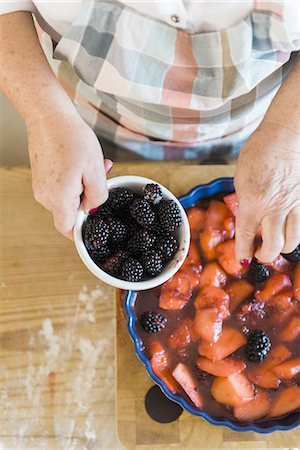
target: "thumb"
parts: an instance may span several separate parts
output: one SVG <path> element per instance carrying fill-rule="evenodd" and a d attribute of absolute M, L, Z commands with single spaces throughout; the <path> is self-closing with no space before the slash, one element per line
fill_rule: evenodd
<path fill-rule="evenodd" d="M 83 175 L 83 193 L 82 197 L 81 206 L 84 211 L 89 211 L 94 208 L 96 208 L 107 200 L 108 196 L 108 192 L 106 174 L 111 170 L 113 163 L 109 160 L 105 160 L 98 168 L 92 167 L 87 168 Z"/>

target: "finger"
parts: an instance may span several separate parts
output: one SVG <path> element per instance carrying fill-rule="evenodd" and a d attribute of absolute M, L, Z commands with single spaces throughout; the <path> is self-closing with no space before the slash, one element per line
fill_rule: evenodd
<path fill-rule="evenodd" d="M 65 236 L 72 240 L 73 240 L 73 230 L 76 220 L 78 212 L 80 201 L 79 197 L 76 199 L 74 199 L 68 202 L 62 202 L 53 210 L 54 224 L 57 230 Z"/>
<path fill-rule="evenodd" d="M 253 257 L 254 249 L 254 242 L 257 228 L 258 224 L 254 214 L 250 214 L 249 211 L 246 211 L 239 207 L 239 209 L 236 220 L 236 256 L 237 260 L 243 262 L 245 266 L 248 265 Z"/>
<path fill-rule="evenodd" d="M 282 250 L 283 253 L 290 253 L 299 245 L 300 241 L 300 207 L 292 209 L 288 215 L 286 222 L 285 235 L 285 242 L 284 246 Z"/>
<path fill-rule="evenodd" d="M 102 204 L 106 201 L 108 197 L 108 193 L 107 182 L 104 163 L 97 168 L 91 167 L 84 172 L 83 177 L 83 192 L 82 201 L 81 205 L 84 211 L 88 211 L 92 209 L 97 207 Z"/>
<path fill-rule="evenodd" d="M 109 159 L 105 159 L 104 162 L 105 172 L 106 174 L 110 172 L 113 166 L 113 161 L 112 161 Z"/>
<path fill-rule="evenodd" d="M 277 216 L 273 216 L 269 215 L 264 217 L 262 221 L 262 244 L 255 254 L 256 258 L 260 261 L 264 263 L 272 263 L 281 252 L 284 245 L 284 239 L 285 223 L 286 219 L 285 215 Z"/>

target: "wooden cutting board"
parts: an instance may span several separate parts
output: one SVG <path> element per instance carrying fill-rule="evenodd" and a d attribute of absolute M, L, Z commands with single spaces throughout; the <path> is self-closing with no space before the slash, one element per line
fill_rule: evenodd
<path fill-rule="evenodd" d="M 250 432 L 238 433 L 223 427 L 218 427 L 208 424 L 202 419 L 184 412 L 177 420 L 170 423 L 159 423 L 150 418 L 145 408 L 145 396 L 154 383 L 148 376 L 144 367 L 135 355 L 133 344 L 127 333 L 127 327 L 123 309 L 124 293 L 116 290 L 115 302 L 116 320 L 116 416 L 118 437 L 122 445 L 129 450 L 138 449 L 142 450 L 199 449 L 225 449 L 232 450 L 281 448 L 290 449 L 299 447 L 300 437 L 300 429 L 284 432 L 278 432 L 267 435 L 262 435 Z M 194 186 L 222 176 L 233 176 L 234 166 L 166 166 L 158 172 L 157 167 L 146 165 L 140 165 L 137 174 L 153 178 L 162 183 L 177 195 L 183 194 Z"/>

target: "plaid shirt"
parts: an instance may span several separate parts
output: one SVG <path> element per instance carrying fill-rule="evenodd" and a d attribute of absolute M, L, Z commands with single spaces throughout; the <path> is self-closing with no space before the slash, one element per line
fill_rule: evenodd
<path fill-rule="evenodd" d="M 227 145 L 243 141 L 257 128 L 288 72 L 295 62 L 298 53 L 291 54 L 300 49 L 300 35 L 291 35 L 283 19 L 284 2 L 264 2 L 256 1 L 252 13 L 239 23 L 225 30 L 207 33 L 191 34 L 144 15 L 115 1 L 84 2 L 80 14 L 53 50 L 51 38 L 40 32 L 40 38 L 49 61 L 58 78 L 75 103 L 80 114 L 98 135 L 145 156 L 156 159 L 164 159 L 167 153 L 174 153 L 175 158 L 191 157 L 203 148 L 210 149 L 221 143 Z"/>

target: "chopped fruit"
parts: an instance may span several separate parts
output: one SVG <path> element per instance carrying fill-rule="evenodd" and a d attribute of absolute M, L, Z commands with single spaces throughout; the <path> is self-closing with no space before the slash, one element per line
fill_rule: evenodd
<path fill-rule="evenodd" d="M 242 360 L 236 360 L 228 358 L 218 361 L 212 361 L 205 357 L 199 356 L 197 362 L 197 366 L 202 370 L 213 375 L 222 377 L 226 377 L 230 376 L 235 373 L 240 373 L 245 369 L 246 365 Z"/>
<path fill-rule="evenodd" d="M 222 267 L 228 274 L 240 277 L 245 270 L 240 263 L 236 260 L 235 253 L 235 240 L 230 240 L 223 243 L 219 244 L 216 251 L 217 253 L 217 259 L 219 263 Z"/>
<path fill-rule="evenodd" d="M 245 353 L 246 357 L 249 361 L 258 362 L 263 361 L 268 354 L 271 347 L 271 343 L 270 339 L 267 334 L 263 331 L 257 331 L 257 330 L 253 332 L 248 336 L 247 346 L 246 344 L 245 349 Z"/>
<path fill-rule="evenodd" d="M 284 253 L 282 254 L 284 258 L 291 262 L 299 262 L 300 260 L 300 243 L 291 253 L 285 254 Z"/>
<path fill-rule="evenodd" d="M 196 207 L 192 207 L 194 208 L 190 208 L 187 212 L 187 215 L 191 231 L 191 234 L 193 238 L 197 238 L 196 237 L 200 231 L 202 231 L 205 225 L 206 215 L 207 217 L 207 212 L 203 209 L 198 208 Z"/>
<path fill-rule="evenodd" d="M 220 231 L 212 228 L 206 228 L 200 233 L 199 238 L 201 247 L 203 254 L 207 261 L 212 261 L 216 259 L 216 248 L 222 241 L 222 236 Z"/>
<path fill-rule="evenodd" d="M 233 411 L 234 415 L 238 420 L 243 421 L 253 421 L 261 418 L 267 415 L 270 410 L 271 402 L 268 394 L 264 390 L 260 389 L 255 392 L 253 400 L 250 401 L 240 406 L 235 406 Z"/>
<path fill-rule="evenodd" d="M 230 302 L 230 311 L 231 313 L 235 311 L 240 304 L 249 297 L 251 296 L 251 295 L 254 291 L 255 287 L 248 282 L 249 281 L 243 280 L 239 280 L 234 282 L 227 287 L 225 289 L 228 294 L 229 294 Z"/>
<path fill-rule="evenodd" d="M 233 193 L 228 195 L 224 197 L 224 201 L 234 216 L 236 216 L 238 211 L 238 199 L 236 194 L 235 192 Z"/>
<path fill-rule="evenodd" d="M 224 202 L 216 200 L 212 200 L 209 205 L 207 212 L 206 225 L 207 228 L 211 228 L 221 230 L 225 219 L 232 216 L 230 211 Z"/>
<path fill-rule="evenodd" d="M 266 310 L 267 316 L 271 317 L 277 323 L 283 321 L 293 310 L 294 306 L 292 302 L 292 298 L 293 294 L 292 289 L 288 289 L 290 290 L 283 291 L 275 295 L 269 300 L 266 303 Z"/>
<path fill-rule="evenodd" d="M 270 272 L 267 266 L 263 264 L 258 263 L 255 259 L 251 263 L 247 273 L 247 275 L 250 281 L 254 283 L 259 283 L 263 282 L 269 278 L 270 274 Z"/>
<path fill-rule="evenodd" d="M 199 286 L 200 279 L 200 275 L 202 270 L 202 266 L 196 265 L 189 265 L 191 266 L 186 266 L 181 269 L 188 277 L 190 282 L 191 288 L 193 289 Z"/>
<path fill-rule="evenodd" d="M 218 339 L 222 331 L 222 327 L 223 321 L 222 316 L 216 307 L 211 308 L 207 308 L 201 309 L 196 311 L 194 322 L 194 329 L 196 334 L 202 339 L 211 343 L 216 342 Z"/>
<path fill-rule="evenodd" d="M 212 263 L 207 264 L 202 272 L 199 280 L 199 284 L 200 288 L 201 288 L 207 285 L 212 285 L 218 287 L 219 287 L 225 284 L 227 278 L 225 273 L 221 268 L 216 262 L 212 262 Z"/>
<path fill-rule="evenodd" d="M 281 341 L 286 342 L 290 342 L 297 338 L 297 337 L 300 333 L 300 316 L 296 316 L 291 318 L 287 324 L 279 334 L 278 336 Z"/>
<path fill-rule="evenodd" d="M 265 303 L 257 300 L 256 299 L 252 299 L 243 305 L 242 304 L 241 310 L 236 313 L 236 315 L 237 319 L 242 321 L 251 320 L 253 324 L 254 323 L 258 322 L 263 319 L 266 315 L 265 307 Z"/>
<path fill-rule="evenodd" d="M 250 369 L 247 374 L 250 380 L 257 385 L 265 388 L 269 388 L 274 389 L 278 388 L 280 381 L 279 377 L 273 372 L 274 367 L 278 366 L 281 363 L 286 360 L 291 356 L 291 352 L 282 344 L 278 344 L 277 346 L 272 349 L 265 361 L 258 366 L 256 366 Z"/>
<path fill-rule="evenodd" d="M 235 234 L 235 226 L 234 219 L 233 217 L 229 217 L 224 220 L 222 231 L 222 236 L 227 240 L 233 239 Z"/>
<path fill-rule="evenodd" d="M 155 312 L 144 312 L 141 317 L 140 319 L 140 323 L 145 332 L 151 333 L 155 333 L 160 331 L 166 327 L 167 319 L 159 313 Z"/>
<path fill-rule="evenodd" d="M 266 301 L 270 299 L 273 296 L 286 288 L 288 288 L 292 286 L 292 284 L 291 280 L 286 274 L 280 273 L 276 273 L 270 277 L 267 281 L 263 289 L 262 290 L 257 292 L 255 297 L 259 300 Z"/>
<path fill-rule="evenodd" d="M 185 319 L 184 321 L 180 322 L 179 327 L 175 330 L 173 334 L 171 334 L 168 341 L 170 348 L 175 349 L 180 349 L 185 347 L 192 342 L 193 338 L 195 337 L 193 328 L 193 324 L 191 319 Z"/>
<path fill-rule="evenodd" d="M 300 407 L 300 388 L 297 386 L 291 386 L 293 387 L 288 387 L 279 392 L 275 398 L 272 402 L 271 409 L 268 415 L 270 417 L 277 417 L 287 413 L 296 409 Z"/>
<path fill-rule="evenodd" d="M 223 404 L 229 405 L 234 407 L 238 407 L 254 399 L 254 392 L 252 384 L 248 380 L 246 376 L 242 373 L 235 373 L 230 376 L 226 378 L 224 377 L 217 377 L 214 381 L 211 390 L 212 395 L 215 400 Z"/>
<path fill-rule="evenodd" d="M 163 346 L 157 341 L 155 341 L 150 344 L 149 352 L 151 356 L 150 361 L 151 367 L 156 376 L 160 376 L 160 374 L 165 373 L 168 371 L 169 365 L 169 358 Z"/>
<path fill-rule="evenodd" d="M 223 330 L 219 338 L 216 343 L 212 343 L 204 341 L 200 343 L 198 350 L 199 354 L 205 356 L 213 361 L 218 361 L 224 359 L 230 355 L 242 346 L 247 342 L 246 338 L 243 333 L 236 329 L 235 328 L 223 327 Z"/>
<path fill-rule="evenodd" d="M 294 281 L 293 279 L 294 285 L 294 289 L 293 287 L 294 293 L 294 298 L 299 301 L 300 301 L 300 262 L 298 262 L 295 267 L 294 272 Z"/>
<path fill-rule="evenodd" d="M 183 308 L 188 302 L 189 301 L 189 297 L 183 295 L 175 291 L 168 289 L 162 289 L 159 300 L 159 304 L 160 308 L 167 310 L 179 310 Z"/>
<path fill-rule="evenodd" d="M 203 401 L 201 396 L 196 378 L 190 371 L 186 365 L 179 363 L 173 371 L 172 375 L 181 386 L 186 393 L 193 402 L 197 408 L 203 408 Z"/>
<path fill-rule="evenodd" d="M 280 364 L 273 369 L 273 372 L 281 379 L 288 379 L 292 378 L 297 375 L 300 371 L 300 357 L 299 357 L 284 362 Z"/>
<path fill-rule="evenodd" d="M 191 288 L 190 281 L 188 275 L 180 271 L 179 271 L 163 285 L 163 288 L 167 288 L 168 290 L 172 290 L 184 296 L 190 297 L 191 293 Z"/>
<path fill-rule="evenodd" d="M 170 373 L 166 373 L 164 374 L 160 374 L 159 377 L 165 384 L 168 390 L 174 394 L 178 393 L 180 388 L 178 384 L 174 378 Z"/>
<path fill-rule="evenodd" d="M 194 241 L 191 241 L 189 251 L 186 259 L 182 267 L 183 267 L 186 265 L 196 264 L 200 264 L 200 254 L 196 244 Z"/>
<path fill-rule="evenodd" d="M 229 297 L 227 293 L 222 289 L 218 287 L 214 286 L 204 286 L 200 291 L 197 296 L 194 303 L 195 308 L 198 309 L 216 307 L 222 315 L 223 319 L 229 316 Z"/>
<path fill-rule="evenodd" d="M 281 254 L 270 264 L 266 264 L 266 265 L 271 267 L 275 270 L 279 272 L 283 272 L 285 273 L 289 270 L 290 264 Z"/>

